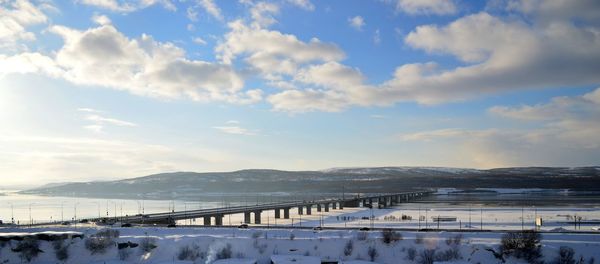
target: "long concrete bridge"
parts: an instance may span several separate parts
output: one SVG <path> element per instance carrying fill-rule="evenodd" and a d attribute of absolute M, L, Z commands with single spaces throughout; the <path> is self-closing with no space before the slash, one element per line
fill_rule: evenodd
<path fill-rule="evenodd" d="M 244 222 L 248 224 L 262 224 L 261 213 L 268 210 L 274 210 L 275 218 L 290 219 L 290 210 L 297 209 L 299 215 L 311 215 L 314 208 L 318 212 L 322 211 L 327 212 L 331 210 L 342 210 L 346 207 L 372 207 L 376 202 L 378 207 L 383 208 L 395 205 L 399 203 L 406 202 L 431 194 L 431 191 L 415 191 L 413 192 L 405 192 L 399 193 L 371 195 L 367 196 L 336 199 L 329 199 L 260 204 L 251 206 L 242 206 L 181 211 L 177 211 L 130 216 L 124 216 L 112 218 L 89 219 L 92 221 L 99 221 L 103 220 L 114 221 L 117 219 L 124 223 L 147 224 L 169 224 L 179 220 L 202 218 L 205 226 L 210 226 L 212 221 L 217 226 L 223 225 L 223 219 L 225 215 L 236 214 L 244 214 Z"/>

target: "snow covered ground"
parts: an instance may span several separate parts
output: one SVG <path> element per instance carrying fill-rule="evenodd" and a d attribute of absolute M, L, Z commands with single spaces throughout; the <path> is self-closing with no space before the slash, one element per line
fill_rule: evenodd
<path fill-rule="evenodd" d="M 8 233 L 28 233 L 46 231 L 75 231 L 84 233 L 85 239 L 77 238 L 67 241 L 69 258 L 63 263 L 212 263 L 229 247 L 229 257 L 268 263 L 273 255 L 296 255 L 317 257 L 323 260 L 341 261 L 372 260 L 377 263 L 417 263 L 426 250 L 434 250 L 439 254 L 457 253 L 450 263 L 500 263 L 488 249 L 497 251 L 500 239 L 506 231 L 488 232 L 478 232 L 482 221 L 484 229 L 521 229 L 521 212 L 527 221 L 526 229 L 533 228 L 534 210 L 509 210 L 505 208 L 487 208 L 482 215 L 480 210 L 471 210 L 472 227 L 468 229 L 468 209 L 436 208 L 426 212 L 413 207 L 417 204 L 406 204 L 400 207 L 385 209 L 349 208 L 317 213 L 315 208 L 312 215 L 298 215 L 297 210 L 293 210 L 291 219 L 275 219 L 272 211 L 265 211 L 262 215 L 263 225 L 250 225 L 250 229 L 203 227 L 181 227 L 174 228 L 152 227 L 113 228 L 120 231 L 120 236 L 114 242 L 141 244 L 147 238 L 157 247 L 149 252 L 141 251 L 140 247 L 119 249 L 114 245 L 102 253 L 92 254 L 85 246 L 85 240 L 103 228 L 91 224 L 65 227 L 61 226 L 40 228 L 0 228 L 0 239 Z M 550 261 L 556 259 L 560 246 L 567 246 L 574 249 L 576 259 L 600 259 L 600 233 L 589 232 L 571 233 L 550 232 L 542 234 L 542 252 L 545 260 Z M 370 227 L 370 215 L 375 217 L 372 222 L 375 227 L 413 228 L 413 231 L 399 231 L 403 239 L 389 244 L 383 243 L 381 231 L 363 231 L 346 229 L 315 231 L 308 229 L 292 229 L 287 226 L 312 227 L 322 225 L 326 227 Z M 421 221 L 421 228 L 437 228 L 437 224 L 431 222 L 431 216 L 455 216 L 461 219 L 462 230 L 471 229 L 470 232 L 417 232 L 419 215 L 427 216 L 428 222 Z M 19 241 L 0 242 L 0 263 L 21 263 L 21 254 L 10 250 L 18 247 Z M 57 260 L 53 243 L 41 241 L 39 255 L 32 259 L 32 263 L 62 263 Z M 565 217 L 559 214 L 573 213 L 573 209 L 563 208 L 543 210 L 538 208 L 537 215 L 549 219 L 559 220 Z M 598 217 L 598 210 L 589 208 L 575 212 L 591 220 Z M 224 224 L 238 225 L 242 220 L 242 214 L 224 218 Z M 441 223 L 440 228 L 459 229 L 458 222 Z M 460 234 L 464 237 L 456 246 L 446 242 Z M 414 220 L 408 221 L 398 220 L 403 214 L 411 216 Z M 564 227 L 551 225 L 541 227 L 546 231 Z M 199 221 L 182 221 L 178 224 L 203 224 Z M 509 258 L 508 263 L 525 263 L 520 260 Z M 347 249 L 350 242 L 351 250 Z"/>
<path fill-rule="evenodd" d="M 86 234 L 84 239 L 77 238 L 66 241 L 68 257 L 64 262 L 57 260 L 53 242 L 40 241 L 41 252 L 30 261 L 34 263 L 211 263 L 223 255 L 223 251 L 230 251 L 226 257 L 257 260 L 257 263 L 268 263 L 273 255 L 288 255 L 311 256 L 330 261 L 372 260 L 377 263 L 418 263 L 421 253 L 431 248 L 437 252 L 457 252 L 455 259 L 451 259 L 449 263 L 500 263 L 488 249 L 497 251 L 502 233 L 480 232 L 459 233 L 455 232 L 427 232 L 401 231 L 401 240 L 385 244 L 380 231 L 335 230 L 315 231 L 303 229 L 248 229 L 226 228 L 115 228 L 120 231 L 120 236 L 114 242 L 142 244 L 146 238 L 157 247 L 145 253 L 140 247 L 119 249 L 113 244 L 105 252 L 93 254 L 85 246 L 85 240 L 101 230 L 93 227 L 65 228 L 58 228 L 38 229 L 1 229 L 0 237 L 13 232 L 64 231 L 77 231 Z M 559 246 L 568 246 L 574 249 L 576 259 L 584 258 L 587 262 L 592 258 L 600 260 L 600 237 L 594 234 L 558 233 L 544 233 L 541 240 L 543 259 L 552 262 L 558 255 Z M 20 254 L 11 250 L 18 247 L 20 242 L 13 241 L 0 243 L 0 263 L 21 263 L 22 259 Z M 508 263 L 526 263 L 509 256 Z M 462 239 L 456 243 L 450 240 L 461 233 Z"/>

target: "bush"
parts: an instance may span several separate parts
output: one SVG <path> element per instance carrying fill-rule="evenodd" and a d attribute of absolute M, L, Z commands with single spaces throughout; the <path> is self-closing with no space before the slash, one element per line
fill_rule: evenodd
<path fill-rule="evenodd" d="M 227 243 L 225 247 L 221 248 L 216 254 L 216 256 L 215 256 L 217 260 L 220 259 L 227 259 L 231 258 L 232 254 L 232 248 L 231 244 Z"/>
<path fill-rule="evenodd" d="M 397 241 L 402 240 L 402 235 L 399 233 L 391 229 L 385 229 L 382 231 L 382 235 L 383 241 L 385 244 L 389 244 Z"/>
<path fill-rule="evenodd" d="M 452 247 L 448 249 L 440 252 L 438 252 L 434 255 L 434 259 L 435 261 L 446 262 L 454 260 L 462 259 L 462 255 L 461 255 L 459 250 L 458 247 Z"/>
<path fill-rule="evenodd" d="M 344 251 L 344 255 L 347 256 L 351 256 L 353 251 L 353 242 L 352 240 L 348 240 L 346 244 L 345 243 Z"/>
<path fill-rule="evenodd" d="M 502 254 L 524 259 L 531 263 L 537 263 L 541 256 L 541 235 L 535 231 L 527 230 L 529 231 L 515 232 L 511 232 L 506 234 L 502 236 L 500 249 Z"/>
<path fill-rule="evenodd" d="M 453 245 L 458 246 L 462 244 L 463 235 L 462 234 L 458 234 L 458 235 L 452 237 L 448 237 L 446 240 L 446 244 L 450 246 L 451 245 Z"/>
<path fill-rule="evenodd" d="M 376 248 L 374 247 L 369 247 L 367 252 L 370 258 L 371 262 L 373 262 L 378 255 L 378 252 Z"/>
<path fill-rule="evenodd" d="M 20 254 L 20 259 L 24 259 L 28 262 L 31 262 L 31 260 L 38 256 L 39 253 L 43 252 L 43 251 L 39 249 L 39 242 L 37 239 L 28 237 L 17 243 L 16 248 L 12 249 L 12 251 L 21 253 Z"/>
<path fill-rule="evenodd" d="M 292 232 L 289 237 L 290 240 L 294 240 L 295 238 L 295 236 Z"/>
<path fill-rule="evenodd" d="M 420 264 L 432 264 L 435 260 L 436 250 L 434 249 L 425 249 L 421 251 L 419 255 L 418 262 Z"/>
<path fill-rule="evenodd" d="M 416 249 L 412 247 L 410 247 L 407 251 L 407 257 L 409 261 L 414 261 L 416 256 Z"/>
<path fill-rule="evenodd" d="M 55 251 L 55 255 L 58 261 L 65 261 L 67 260 L 69 256 L 68 251 L 69 244 L 65 244 L 64 241 L 64 240 L 56 240 L 52 242 L 53 247 Z"/>
<path fill-rule="evenodd" d="M 148 253 L 150 252 L 157 247 L 156 243 L 156 239 L 154 238 L 145 237 L 140 240 L 140 250 L 144 253 Z"/>
<path fill-rule="evenodd" d="M 85 241 L 85 247 L 93 254 L 101 254 L 105 253 L 108 248 L 114 246 L 114 239 L 120 236 L 119 230 L 108 229 L 100 231 L 93 235 Z"/>
<path fill-rule="evenodd" d="M 574 256 L 574 251 L 571 247 L 565 246 L 561 246 L 559 249 L 559 255 L 553 262 L 553 263 L 558 264 L 573 264 L 575 263 Z"/>
<path fill-rule="evenodd" d="M 187 260 L 194 261 L 199 257 L 200 257 L 199 247 L 198 246 L 194 246 L 192 247 L 188 245 L 185 245 L 179 249 L 177 256 L 178 260 Z"/>

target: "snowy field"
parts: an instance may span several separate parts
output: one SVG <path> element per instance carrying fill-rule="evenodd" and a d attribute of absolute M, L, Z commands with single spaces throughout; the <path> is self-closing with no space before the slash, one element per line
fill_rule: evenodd
<path fill-rule="evenodd" d="M 114 228 L 120 233 L 103 252 L 92 253 L 86 246 L 86 240 L 102 229 L 90 227 L 68 228 L 20 229 L 0 229 L 0 237 L 18 232 L 27 233 L 46 231 L 74 231 L 84 233 L 84 238 L 65 239 L 61 247 L 66 248 L 68 258 L 58 261 L 54 242 L 39 241 L 40 252 L 31 259 L 31 263 L 212 263 L 219 258 L 234 258 L 255 260 L 259 263 L 269 263 L 273 255 L 285 255 L 313 256 L 325 261 L 363 260 L 378 263 L 420 263 L 424 251 L 433 252 L 450 258 L 447 263 L 502 263 L 499 259 L 495 258 L 492 251 L 497 252 L 503 232 L 471 232 L 467 233 L 449 232 L 425 232 L 401 231 L 399 240 L 386 243 L 382 240 L 382 231 L 333 230 L 315 231 L 303 229 L 263 229 L 211 228 Z M 594 234 L 572 233 L 542 233 L 542 256 L 540 260 L 553 261 L 558 255 L 558 251 L 561 246 L 567 246 L 573 248 L 575 260 L 585 259 L 586 263 L 593 259 L 600 260 L 600 237 Z M 21 253 L 12 252 L 21 242 L 12 240 L 0 244 L 0 263 L 22 263 L 27 262 Z M 526 261 L 507 256 L 506 263 L 526 263 Z M 130 243 L 137 246 L 118 249 L 114 243 Z M 153 245 L 150 250 L 142 250 L 145 241 Z M 461 234 L 462 239 L 455 239 Z"/>

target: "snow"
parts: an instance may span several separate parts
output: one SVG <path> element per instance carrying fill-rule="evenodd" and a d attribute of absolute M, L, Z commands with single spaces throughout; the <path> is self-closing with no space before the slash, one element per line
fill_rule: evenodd
<path fill-rule="evenodd" d="M 274 255 L 270 257 L 273 264 L 319 264 L 321 263 L 321 259 L 317 257 L 308 256 L 288 255 Z"/>
<path fill-rule="evenodd" d="M 418 253 L 425 249 L 434 249 L 441 251 L 451 248 L 446 241 L 462 233 L 463 238 L 457 247 L 462 257 L 450 263 L 499 263 L 487 248 L 498 249 L 500 239 L 504 232 L 432 232 L 398 231 L 402 236 L 402 240 L 386 244 L 382 240 L 380 231 L 363 232 L 356 230 L 325 230 L 316 232 L 308 229 L 270 228 L 241 229 L 233 228 L 164 228 L 154 227 L 132 228 L 117 228 L 121 235 L 114 242 L 124 243 L 129 241 L 137 243 L 146 238 L 154 239 L 157 247 L 149 253 L 144 253 L 137 248 L 129 249 L 132 255 L 124 260 L 119 260 L 119 251 L 115 246 L 101 254 L 92 255 L 85 247 L 85 240 L 103 228 L 87 226 L 82 227 L 14 228 L 2 229 L 2 233 L 34 234 L 45 230 L 55 232 L 80 232 L 85 234 L 85 239 L 69 239 L 69 259 L 64 263 L 107 263 L 111 264 L 132 263 L 142 263 L 161 264 L 165 263 L 240 264 L 252 263 L 254 259 L 259 264 L 267 264 L 273 259 L 282 263 L 319 263 L 323 260 L 334 260 L 346 264 L 392 264 L 407 261 L 409 248 L 413 248 Z M 568 246 L 574 249 L 577 257 L 600 259 L 600 237 L 590 233 L 542 233 L 542 250 L 545 261 L 550 262 L 557 256 L 560 246 Z M 19 254 L 9 249 L 17 247 L 18 241 L 12 241 L 0 249 L 0 263 L 20 263 Z M 51 242 L 40 241 L 42 253 L 31 263 L 57 263 Z M 202 254 L 195 260 L 178 260 L 178 254 L 181 248 L 189 246 Z M 233 260 L 216 260 L 216 253 L 230 244 Z M 370 258 L 367 251 L 370 246 L 377 250 L 377 255 L 373 262 L 369 262 Z M 344 253 L 344 248 L 348 241 L 353 241 L 353 250 L 347 257 Z M 514 259 L 509 259 L 508 263 L 524 263 Z"/>
<path fill-rule="evenodd" d="M 220 259 L 222 260 L 217 260 L 212 263 L 214 264 L 255 264 L 257 261 L 254 259 Z"/>

